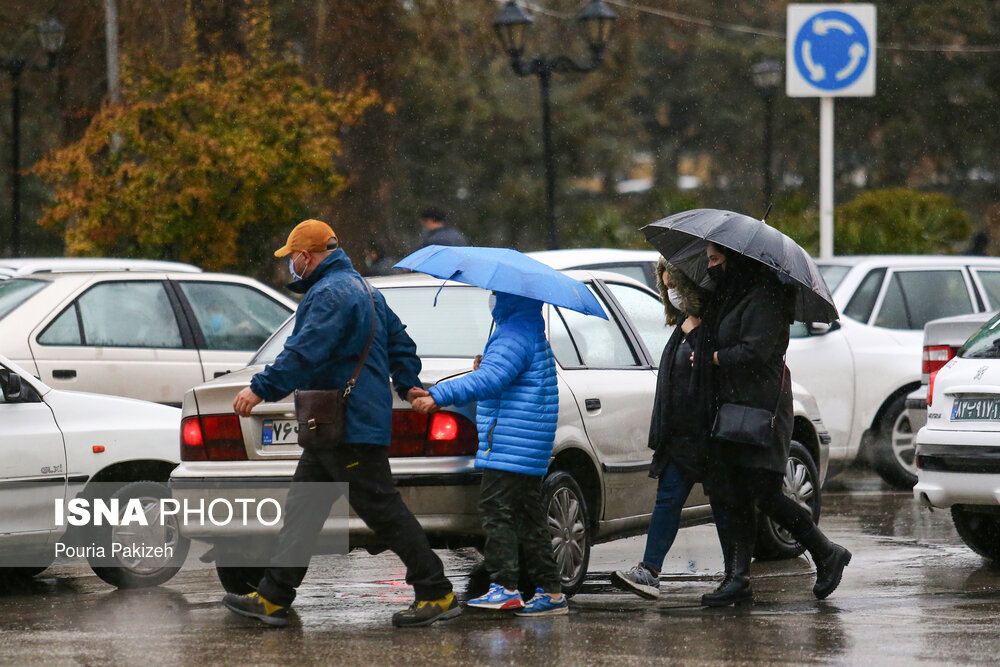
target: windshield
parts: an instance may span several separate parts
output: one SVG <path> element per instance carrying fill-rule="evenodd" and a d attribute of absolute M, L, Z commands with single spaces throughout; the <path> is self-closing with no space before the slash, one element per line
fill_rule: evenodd
<path fill-rule="evenodd" d="M 1000 314 L 997 314 L 988 322 L 968 339 L 960 351 L 958 356 L 965 358 L 978 358 L 995 359 L 1000 358 Z"/>
<path fill-rule="evenodd" d="M 471 358 L 482 352 L 491 329 L 492 317 L 488 307 L 489 292 L 475 287 L 450 285 L 439 291 L 439 287 L 407 287 L 383 288 L 379 290 L 389 306 L 406 326 L 406 331 L 416 344 L 419 355 L 424 358 L 434 357 Z M 274 363 L 295 323 L 292 316 L 258 352 L 250 365 Z M 437 306 L 433 305 L 437 294 Z"/>
<path fill-rule="evenodd" d="M 0 319 L 2 319 L 36 293 L 51 283 L 46 281 L 22 279 L 0 280 Z"/>
<path fill-rule="evenodd" d="M 819 270 L 831 293 L 835 291 L 844 277 L 849 271 L 851 267 L 842 265 L 832 264 L 817 264 Z"/>

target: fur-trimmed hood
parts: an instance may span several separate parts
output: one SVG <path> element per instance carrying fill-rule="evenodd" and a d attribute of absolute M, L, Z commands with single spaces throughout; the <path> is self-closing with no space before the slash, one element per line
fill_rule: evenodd
<path fill-rule="evenodd" d="M 669 326 L 676 324 L 681 320 L 682 313 L 670 303 L 667 294 L 667 288 L 663 282 L 662 273 L 666 271 L 674 288 L 679 294 L 685 305 L 686 314 L 700 319 L 705 304 L 708 300 L 710 293 L 699 286 L 681 271 L 662 257 L 657 260 L 656 271 L 656 283 L 665 312 L 666 322 Z"/>

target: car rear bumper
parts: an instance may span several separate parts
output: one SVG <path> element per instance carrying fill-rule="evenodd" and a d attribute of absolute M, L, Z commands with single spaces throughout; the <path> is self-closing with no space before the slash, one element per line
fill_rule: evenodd
<path fill-rule="evenodd" d="M 925 428 L 919 433 L 917 451 L 918 481 L 913 490 L 914 498 L 927 507 L 946 508 L 956 504 L 985 505 L 1000 505 L 1000 446 L 996 446 L 997 437 L 995 433 L 985 434 L 950 431 L 929 431 Z M 989 443 L 979 444 L 968 444 L 983 435 L 989 436 Z"/>

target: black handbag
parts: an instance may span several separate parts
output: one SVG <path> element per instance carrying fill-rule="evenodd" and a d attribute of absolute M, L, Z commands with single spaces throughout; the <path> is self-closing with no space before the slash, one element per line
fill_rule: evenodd
<path fill-rule="evenodd" d="M 783 365 L 782 374 L 782 380 L 774 410 L 769 412 L 765 409 L 752 407 L 731 403 L 725 403 L 721 405 L 716 415 L 711 434 L 713 438 L 721 440 L 755 446 L 766 447 L 771 446 L 777 410 L 779 406 L 788 368 Z"/>
<path fill-rule="evenodd" d="M 375 335 L 377 315 L 371 290 L 366 280 L 362 279 L 372 305 L 372 326 L 370 335 L 365 348 L 357 363 L 345 389 L 323 390 L 295 390 L 294 395 L 296 419 L 298 423 L 298 443 L 302 448 L 313 449 L 335 449 L 343 444 L 347 410 L 347 401 L 353 389 L 370 350 Z"/>

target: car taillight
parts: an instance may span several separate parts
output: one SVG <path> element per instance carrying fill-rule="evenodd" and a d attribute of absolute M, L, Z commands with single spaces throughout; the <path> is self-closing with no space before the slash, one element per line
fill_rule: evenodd
<path fill-rule="evenodd" d="M 922 362 L 922 373 L 929 374 L 938 370 L 946 364 L 949 360 L 955 356 L 956 348 L 948 346 L 925 346 L 923 349 Z"/>
<path fill-rule="evenodd" d="M 465 456 L 474 455 L 478 448 L 478 435 L 474 424 L 464 416 L 453 413 L 443 412 L 436 412 L 431 415 L 426 452 L 426 456 Z"/>
<path fill-rule="evenodd" d="M 390 457 L 441 456 L 467 456 L 474 455 L 478 448 L 478 437 L 474 423 L 462 415 L 449 412 L 435 412 L 430 417 L 410 410 L 394 410 L 392 416 L 392 431 L 390 448 L 388 453 Z"/>
<path fill-rule="evenodd" d="M 930 373 L 929 380 L 927 399 L 926 398 L 928 408 L 932 406 L 935 382 L 938 371 L 936 370 Z"/>
<path fill-rule="evenodd" d="M 218 415 L 213 416 L 189 417 L 183 420 L 181 427 L 181 461 L 196 461 L 247 460 L 247 454 L 238 417 L 234 415 Z"/>

